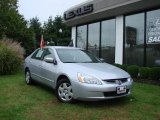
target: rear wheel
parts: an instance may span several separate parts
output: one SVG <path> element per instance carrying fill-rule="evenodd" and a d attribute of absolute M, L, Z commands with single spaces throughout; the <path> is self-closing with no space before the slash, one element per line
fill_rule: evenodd
<path fill-rule="evenodd" d="M 27 85 L 30 85 L 32 83 L 32 79 L 30 73 L 31 72 L 27 69 L 25 73 L 25 81 Z"/>
<path fill-rule="evenodd" d="M 62 102 L 67 103 L 72 103 L 73 101 L 73 95 L 72 86 L 68 79 L 64 78 L 60 80 L 59 80 L 57 84 L 56 91 L 57 98 Z"/>

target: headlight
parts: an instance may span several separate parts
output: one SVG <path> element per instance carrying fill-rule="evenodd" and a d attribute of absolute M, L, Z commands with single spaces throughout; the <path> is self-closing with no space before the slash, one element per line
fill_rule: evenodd
<path fill-rule="evenodd" d="M 133 82 L 133 79 L 131 77 L 127 79 L 129 83 L 130 82 Z"/>
<path fill-rule="evenodd" d="M 93 84 L 102 85 L 102 82 L 96 78 L 95 77 L 84 74 L 78 73 L 77 75 L 79 82 L 84 83 Z"/>

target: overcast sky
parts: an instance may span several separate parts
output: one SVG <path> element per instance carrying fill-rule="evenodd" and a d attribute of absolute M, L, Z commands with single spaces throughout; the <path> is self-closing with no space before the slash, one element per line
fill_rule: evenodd
<path fill-rule="evenodd" d="M 19 5 L 19 13 L 24 16 L 26 20 L 30 20 L 29 19 L 37 16 L 39 18 L 40 22 L 42 22 L 43 24 L 43 22 L 48 20 L 49 16 L 52 16 L 53 18 L 57 15 L 63 15 L 64 11 L 68 9 L 73 6 L 83 2 L 87 0 L 19 0 L 18 7 Z"/>

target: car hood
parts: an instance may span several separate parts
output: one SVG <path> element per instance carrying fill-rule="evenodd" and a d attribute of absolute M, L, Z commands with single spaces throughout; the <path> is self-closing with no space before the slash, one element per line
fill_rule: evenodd
<path fill-rule="evenodd" d="M 98 78 L 103 80 L 108 79 L 126 78 L 130 77 L 130 75 L 128 73 L 121 69 L 109 64 L 105 63 L 64 63 L 65 65 L 66 70 L 69 72 L 73 71 L 72 72 L 72 73 L 75 72 L 84 73 L 90 75 L 91 75 Z"/>

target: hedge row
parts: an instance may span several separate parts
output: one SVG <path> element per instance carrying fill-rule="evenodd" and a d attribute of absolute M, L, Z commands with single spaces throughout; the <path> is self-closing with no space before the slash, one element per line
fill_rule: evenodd
<path fill-rule="evenodd" d="M 128 72 L 131 76 L 131 77 L 135 78 L 139 77 L 143 79 L 149 79 L 156 80 L 160 80 L 160 67 L 151 67 L 153 68 L 145 67 L 140 67 L 136 65 L 131 65 L 129 66 L 125 64 L 124 65 L 116 64 L 114 65 Z"/>

